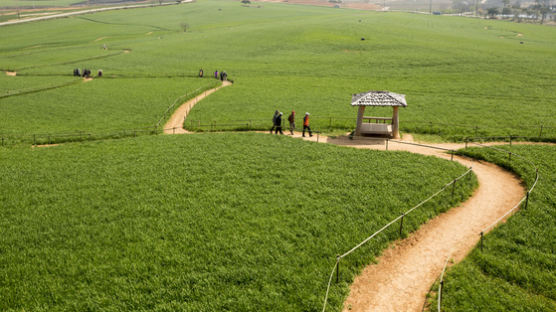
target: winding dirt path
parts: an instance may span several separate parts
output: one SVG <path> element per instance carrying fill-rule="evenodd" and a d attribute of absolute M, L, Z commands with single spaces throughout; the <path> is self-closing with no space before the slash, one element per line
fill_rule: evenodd
<path fill-rule="evenodd" d="M 71 16 L 84 14 L 88 14 L 107 11 L 114 10 L 130 9 L 139 8 L 148 8 L 157 6 L 180 5 L 178 4 L 192 3 L 194 0 L 183 0 L 180 2 L 171 2 L 155 4 L 143 4 L 131 5 L 117 6 L 97 8 L 71 12 L 66 13 L 62 13 L 23 19 L 11 20 L 4 22 L 0 22 L 0 27 L 10 25 L 46 20 Z M 57 9 L 63 9 L 62 7 Z"/>
<path fill-rule="evenodd" d="M 164 134 L 181 134 L 188 133 L 183 127 L 184 121 L 191 108 L 204 98 L 224 87 L 232 85 L 232 83 L 228 81 L 223 81 L 221 85 L 215 88 L 206 91 L 180 105 L 175 111 L 164 126 Z"/>
<path fill-rule="evenodd" d="M 441 272 L 446 259 L 450 258 L 457 262 L 461 261 L 465 256 L 478 242 L 480 230 L 493 222 L 517 203 L 525 193 L 523 186 L 515 176 L 495 165 L 455 156 L 454 160 L 468 167 L 472 166 L 480 184 L 473 196 L 459 206 L 430 220 L 407 238 L 393 243 L 377 260 L 377 264 L 367 266 L 352 284 L 350 294 L 345 302 L 343 311 L 422 311 L 426 295 Z M 385 140 L 350 140 L 345 137 L 335 139 L 320 138 L 321 142 L 366 149 L 385 149 Z M 438 150 L 389 141 L 388 150 L 405 151 L 447 159 L 451 156 Z M 448 144 L 433 144 L 436 146 L 453 149 L 463 148 L 464 144 Z"/>

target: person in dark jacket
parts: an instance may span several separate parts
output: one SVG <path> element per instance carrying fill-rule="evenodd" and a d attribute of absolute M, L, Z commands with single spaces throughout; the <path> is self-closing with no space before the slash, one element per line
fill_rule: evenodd
<path fill-rule="evenodd" d="M 270 133 L 271 135 L 276 126 L 276 120 L 279 115 L 279 111 L 277 110 L 276 110 L 273 116 L 272 121 L 272 126 L 270 130 Z"/>
<path fill-rule="evenodd" d="M 281 135 L 285 134 L 282 132 L 282 117 L 283 113 L 281 111 L 277 117 L 276 116 L 275 129 L 275 133 L 276 135 L 279 131 Z"/>
<path fill-rule="evenodd" d="M 295 125 L 295 112 L 293 109 L 291 113 L 288 117 L 288 119 L 290 127 L 290 134 L 293 135 L 294 135 Z"/>
<path fill-rule="evenodd" d="M 307 111 L 306 113 L 303 120 L 303 129 L 302 136 L 305 137 L 305 132 L 307 129 L 311 138 L 312 136 L 312 132 L 309 125 L 309 114 Z"/>

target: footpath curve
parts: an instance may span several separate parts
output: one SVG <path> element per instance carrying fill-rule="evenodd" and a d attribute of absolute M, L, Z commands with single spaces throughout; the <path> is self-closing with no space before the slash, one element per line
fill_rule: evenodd
<path fill-rule="evenodd" d="M 183 128 L 183 124 L 189 112 L 193 106 L 206 97 L 224 87 L 232 85 L 232 83 L 228 81 L 223 81 L 221 85 L 212 89 L 205 91 L 193 98 L 180 105 L 174 112 L 164 126 L 164 134 L 180 134 L 189 133 Z"/>
<path fill-rule="evenodd" d="M 383 251 L 376 264 L 369 265 L 355 279 L 350 288 L 350 293 L 344 304 L 343 311 L 422 311 L 428 291 L 440 274 L 447 259 L 453 259 L 455 263 L 461 261 L 479 241 L 479 234 L 482 229 L 498 219 L 518 202 L 526 192 L 519 179 L 514 175 L 491 163 L 454 156 L 454 160 L 467 167 L 472 167 L 480 185 L 468 200 L 428 221 L 405 239 L 396 241 Z M 346 137 L 332 138 L 323 136 L 301 137 L 301 133 L 297 132 L 292 136 L 306 140 L 364 149 L 386 150 L 386 140 L 351 140 Z M 223 85 L 184 103 L 176 111 L 165 126 L 165 133 L 187 133 L 182 126 L 189 110 L 200 100 L 224 86 Z M 425 147 L 388 141 L 388 151 L 404 151 L 446 159 L 450 159 L 450 155 L 439 150 Z M 456 150 L 465 147 L 464 144 L 446 143 L 433 146 Z"/>
<path fill-rule="evenodd" d="M 95 13 L 113 10 L 129 9 L 140 8 L 144 8 L 173 5 L 178 5 L 182 3 L 192 3 L 194 0 L 185 0 L 178 2 L 171 2 L 155 4 L 146 4 L 130 5 L 110 7 L 106 7 L 94 9 L 90 9 L 72 12 L 56 14 L 31 18 L 12 20 L 0 23 L 0 27 L 5 26 L 18 24 L 30 22 L 47 20 L 52 19 L 72 16 L 86 14 Z"/>
<path fill-rule="evenodd" d="M 526 192 L 519 179 L 510 173 L 493 164 L 455 156 L 454 160 L 467 167 L 472 167 L 479 184 L 473 195 L 465 202 L 430 220 L 405 239 L 394 242 L 377 260 L 377 264 L 369 265 L 355 279 L 350 288 L 350 293 L 344 304 L 343 311 L 422 311 L 428 291 L 440 274 L 447 258 L 453 259 L 456 263 L 461 261 L 479 241 L 479 234 L 482 229 L 498 219 L 518 202 Z M 434 149 L 389 141 L 388 150 L 406 151 L 450 160 L 450 155 Z M 384 144 L 376 144 L 362 143 L 341 138 L 327 141 L 333 144 L 370 149 L 385 149 Z M 435 144 L 435 146 L 451 149 L 463 148 L 464 144 Z"/>

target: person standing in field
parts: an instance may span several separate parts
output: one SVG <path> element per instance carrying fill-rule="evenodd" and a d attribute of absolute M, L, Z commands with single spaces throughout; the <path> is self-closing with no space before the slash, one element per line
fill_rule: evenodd
<path fill-rule="evenodd" d="M 204 73 L 203 69 L 201 68 L 199 71 L 199 77 L 202 78 Z"/>
<path fill-rule="evenodd" d="M 279 131 L 281 135 L 283 135 L 282 126 L 282 117 L 283 113 L 281 111 L 276 118 L 276 124 L 275 133 L 276 135 Z"/>
<path fill-rule="evenodd" d="M 288 117 L 288 119 L 290 127 L 290 132 L 292 136 L 294 134 L 295 126 L 295 112 L 293 109 L 291 113 Z"/>
<path fill-rule="evenodd" d="M 218 70 L 215 70 L 214 75 L 215 79 L 218 79 L 219 75 L 218 77 Z"/>
<path fill-rule="evenodd" d="M 302 136 L 305 137 L 305 131 L 308 130 L 310 138 L 311 136 L 312 138 L 312 132 L 309 125 L 309 115 L 310 115 L 307 111 L 306 113 L 303 120 L 303 129 Z"/>
<path fill-rule="evenodd" d="M 279 111 L 277 110 L 276 110 L 273 116 L 272 121 L 272 126 L 270 130 L 270 133 L 271 135 L 276 126 L 276 120 L 279 115 Z"/>

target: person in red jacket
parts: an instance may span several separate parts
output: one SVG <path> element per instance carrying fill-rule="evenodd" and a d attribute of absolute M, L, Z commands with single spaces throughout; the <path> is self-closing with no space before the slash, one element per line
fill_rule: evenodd
<path fill-rule="evenodd" d="M 306 113 L 303 120 L 303 129 L 302 136 L 305 137 L 305 131 L 308 130 L 310 138 L 311 136 L 312 138 L 312 132 L 309 125 L 309 115 L 310 115 L 307 111 Z"/>

